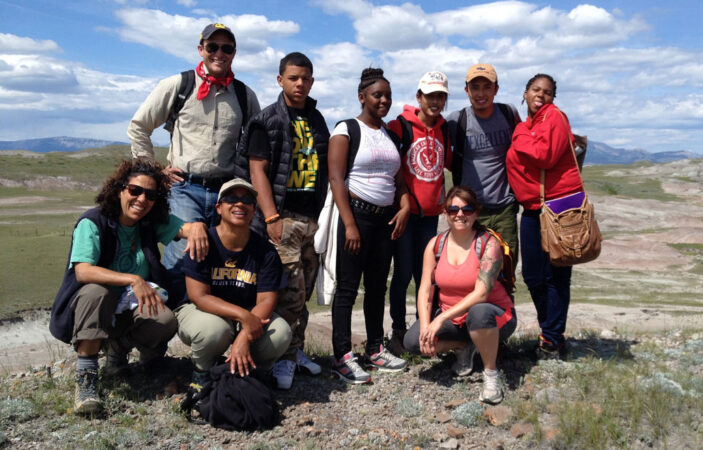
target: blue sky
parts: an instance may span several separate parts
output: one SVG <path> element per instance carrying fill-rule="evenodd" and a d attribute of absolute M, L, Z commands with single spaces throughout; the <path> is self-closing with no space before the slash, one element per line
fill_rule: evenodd
<path fill-rule="evenodd" d="M 498 71 L 500 88 L 496 101 L 516 104 L 524 118 L 525 108 L 519 104 L 526 80 L 539 71 L 553 75 L 558 83 L 557 104 L 568 114 L 575 131 L 613 146 L 657 151 L 690 150 L 703 154 L 703 36 L 700 25 L 703 9 L 701 1 L 562 1 L 557 3 L 514 1 L 504 2 L 325 0 L 227 2 L 194 0 L 94 0 L 90 1 L 0 0 L 0 141 L 64 135 L 126 141 L 126 123 L 159 79 L 196 66 L 198 34 L 207 23 L 220 21 L 234 29 L 239 48 L 233 67 L 236 75 L 255 89 L 262 106 L 273 102 L 280 91 L 275 79 L 279 58 L 291 51 L 302 51 L 313 59 L 316 80 L 311 93 L 330 124 L 358 113 L 356 87 L 362 67 L 382 66 L 393 87 L 394 103 L 389 119 L 399 113 L 404 103 L 414 104 L 418 79 L 428 70 L 442 70 L 450 78 L 449 112 L 467 104 L 462 81 L 468 66 L 479 61 L 492 63 Z M 167 143 L 167 134 L 161 130 L 154 133 L 155 143 Z"/>

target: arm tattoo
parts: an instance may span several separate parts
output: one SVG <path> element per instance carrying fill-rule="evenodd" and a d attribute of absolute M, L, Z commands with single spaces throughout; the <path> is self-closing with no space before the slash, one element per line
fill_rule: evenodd
<path fill-rule="evenodd" d="M 494 238 L 489 240 L 479 263 L 480 265 L 480 269 L 478 277 L 478 280 L 482 281 L 486 287 L 487 294 L 490 294 L 502 265 L 502 256 L 496 248 L 498 245 Z M 496 252 L 499 256 L 496 257 Z"/>

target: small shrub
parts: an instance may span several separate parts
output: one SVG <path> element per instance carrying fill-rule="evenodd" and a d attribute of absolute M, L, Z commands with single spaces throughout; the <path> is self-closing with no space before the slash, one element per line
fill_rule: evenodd
<path fill-rule="evenodd" d="M 416 417 L 422 414 L 423 410 L 422 406 L 417 402 L 410 398 L 403 398 L 396 403 L 395 409 L 397 413 L 405 417 Z"/>
<path fill-rule="evenodd" d="M 9 398 L 0 401 L 0 423 L 11 422 L 18 422 L 16 423 L 24 422 L 31 419 L 36 416 L 32 403 L 23 399 L 17 399 Z"/>
<path fill-rule="evenodd" d="M 471 401 L 458 406 L 452 413 L 453 418 L 459 423 L 467 427 L 477 426 L 482 420 L 484 409 L 480 402 L 476 401 Z"/>

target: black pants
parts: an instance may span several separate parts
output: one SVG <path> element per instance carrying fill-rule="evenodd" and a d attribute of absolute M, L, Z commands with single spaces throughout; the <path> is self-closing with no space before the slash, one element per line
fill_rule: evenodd
<path fill-rule="evenodd" d="M 383 321 L 386 286 L 392 255 L 392 246 L 391 235 L 393 227 L 387 224 L 393 218 L 393 212 L 382 214 L 374 214 L 367 211 L 351 208 L 361 237 L 361 248 L 358 255 L 354 255 L 344 249 L 346 229 L 340 217 L 338 226 L 337 285 L 334 300 L 332 305 L 333 347 L 335 358 L 339 359 L 351 350 L 351 317 L 361 278 L 363 273 L 365 291 L 363 309 L 367 336 L 366 353 L 370 355 L 377 352 L 383 341 Z"/>

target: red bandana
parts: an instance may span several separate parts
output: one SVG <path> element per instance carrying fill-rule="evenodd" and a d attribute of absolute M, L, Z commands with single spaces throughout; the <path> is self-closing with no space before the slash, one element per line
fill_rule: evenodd
<path fill-rule="evenodd" d="M 201 100 L 207 96 L 210 90 L 212 84 L 220 85 L 225 87 L 232 83 L 234 79 L 234 75 L 230 68 L 230 70 L 226 77 L 222 78 L 217 78 L 209 75 L 205 73 L 204 68 L 204 64 L 202 60 L 196 68 L 196 72 L 203 80 L 198 90 L 197 97 L 198 100 Z"/>

